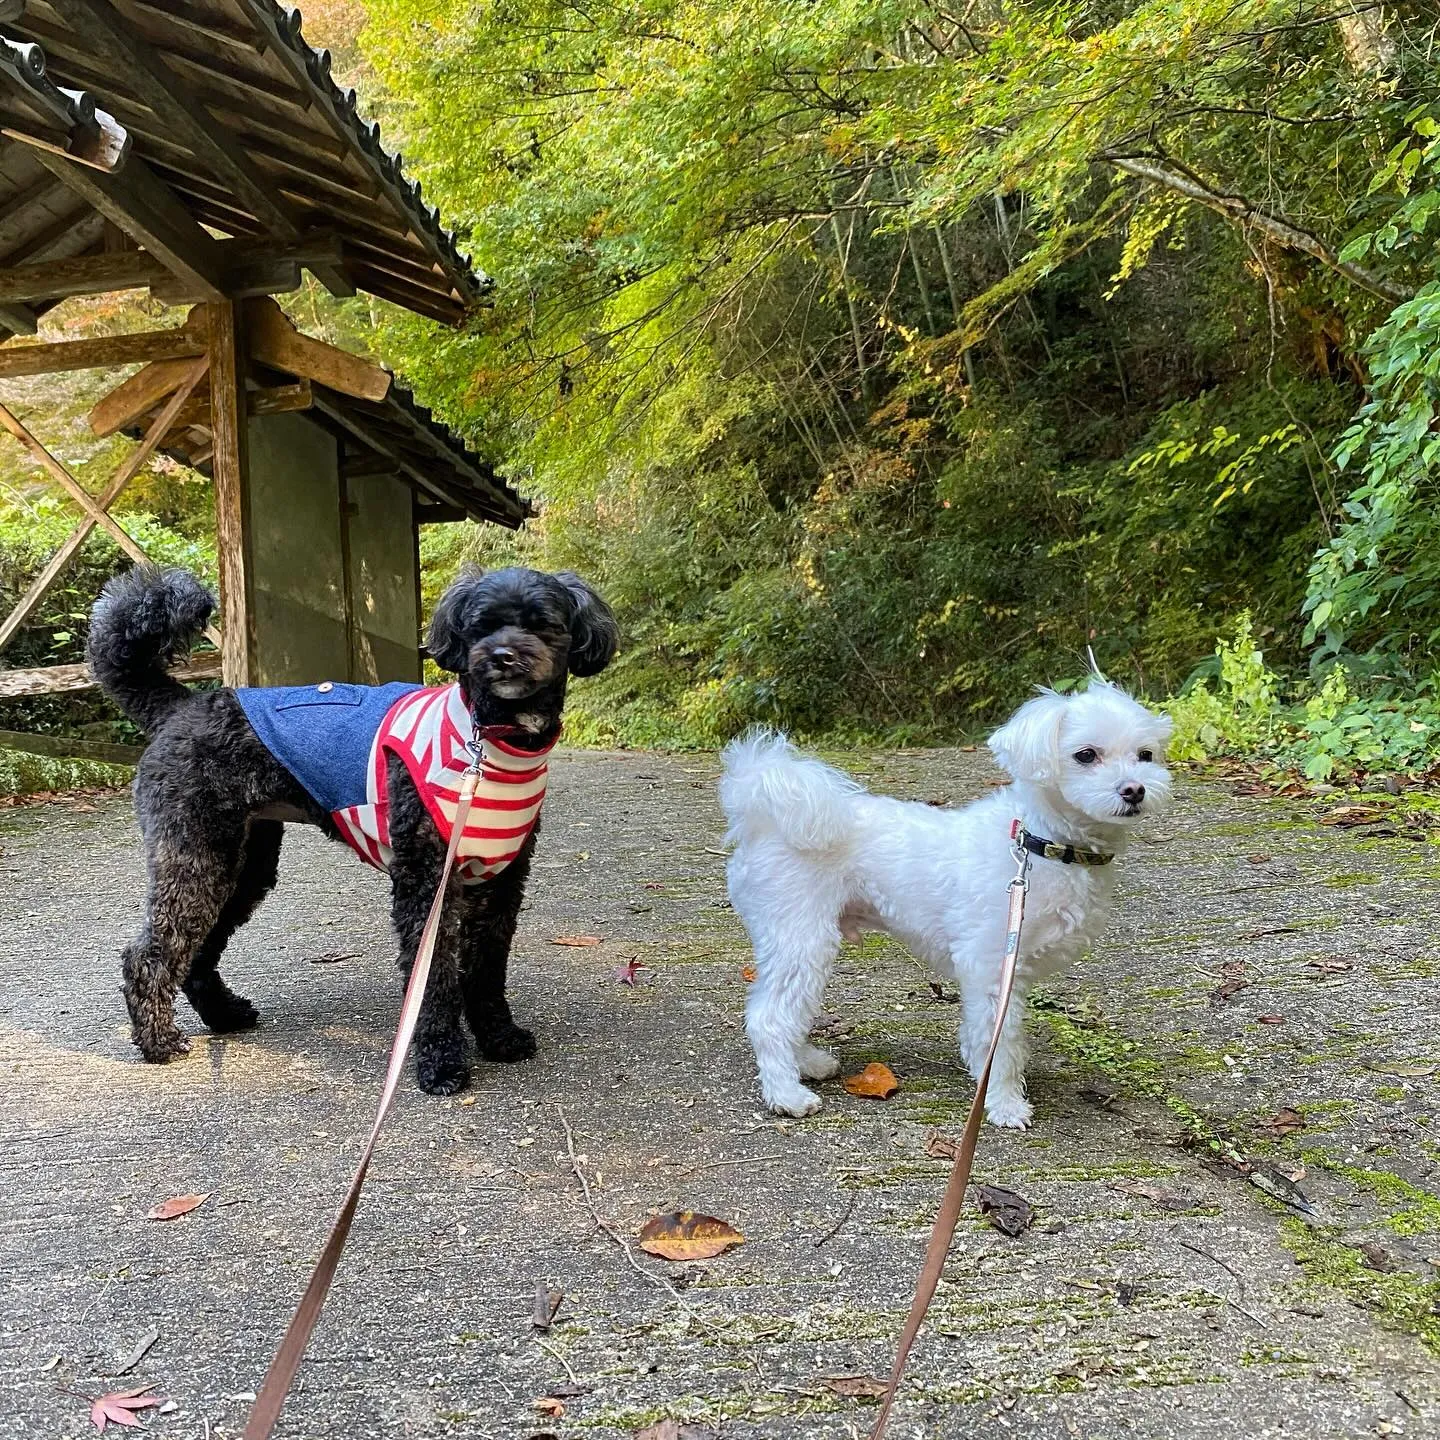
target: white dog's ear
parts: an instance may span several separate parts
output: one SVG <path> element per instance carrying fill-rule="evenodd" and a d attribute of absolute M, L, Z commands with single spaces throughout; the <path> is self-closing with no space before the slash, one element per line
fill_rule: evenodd
<path fill-rule="evenodd" d="M 1059 773 L 1061 762 L 1059 750 L 1060 731 L 1067 698 L 1049 689 L 1042 689 L 1039 694 L 1022 706 L 987 742 L 998 764 L 1017 780 L 1040 781 L 1052 779 Z"/>

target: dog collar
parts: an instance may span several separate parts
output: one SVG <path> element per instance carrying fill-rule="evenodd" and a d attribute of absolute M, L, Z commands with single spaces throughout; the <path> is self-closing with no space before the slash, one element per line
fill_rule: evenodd
<path fill-rule="evenodd" d="M 1112 862 L 1114 855 L 1092 850 L 1082 849 L 1070 844 L 1060 844 L 1032 834 L 1024 829 L 1018 819 L 1012 822 L 1012 839 L 1027 851 L 1037 856 L 1067 864 L 1077 864 L 1088 867 L 1100 867 Z"/>

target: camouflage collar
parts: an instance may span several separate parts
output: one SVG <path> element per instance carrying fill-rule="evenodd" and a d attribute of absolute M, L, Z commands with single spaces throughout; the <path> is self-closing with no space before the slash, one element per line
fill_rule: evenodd
<path fill-rule="evenodd" d="M 1109 864 L 1114 858 L 1113 854 L 1078 848 L 1070 844 L 1059 844 L 1032 834 L 1020 827 L 1016 839 L 1030 854 L 1067 864 L 1077 864 L 1087 867 L 1099 867 Z"/>

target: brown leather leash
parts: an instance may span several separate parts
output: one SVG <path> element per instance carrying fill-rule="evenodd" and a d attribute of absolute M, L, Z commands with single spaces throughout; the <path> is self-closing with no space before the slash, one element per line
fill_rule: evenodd
<path fill-rule="evenodd" d="M 345 1200 L 326 1238 L 307 1286 L 268 1370 L 243 1432 L 243 1440 L 269 1440 L 327 1296 L 347 1238 L 377 1140 L 396 1094 L 419 1017 L 439 931 L 446 893 L 480 775 L 478 749 L 475 763 L 466 772 L 461 785 L 446 858 L 441 877 L 420 941 L 403 999 L 397 1030 L 375 1119 Z"/>
<path fill-rule="evenodd" d="M 961 1213 L 983 1121 L 989 1079 L 1012 996 L 1028 880 L 1030 853 L 1025 847 L 1019 819 L 1011 824 L 1012 849 L 1018 872 L 1009 884 L 1009 910 L 998 1006 L 989 1049 L 933 1227 L 915 1293 L 900 1339 L 896 1358 L 870 1440 L 883 1438 L 911 1349 L 931 1305 Z"/>

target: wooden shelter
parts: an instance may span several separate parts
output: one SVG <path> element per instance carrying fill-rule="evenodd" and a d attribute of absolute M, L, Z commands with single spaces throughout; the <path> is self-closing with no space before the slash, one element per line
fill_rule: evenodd
<path fill-rule="evenodd" d="M 221 575 L 220 647 L 227 684 L 410 679 L 419 676 L 419 525 L 469 518 L 517 527 L 529 506 L 380 367 L 301 333 L 271 297 L 298 288 L 305 269 L 337 296 L 365 292 L 445 323 L 459 322 L 488 289 L 378 135 L 331 79 L 329 55 L 303 41 L 299 12 L 266 0 L 0 0 L 0 377 L 142 364 L 97 403 L 89 419 L 97 436 L 127 432 L 139 442 L 99 495 L 90 495 L 19 418 L 0 405 L 0 422 L 41 464 L 81 512 L 76 530 L 0 628 L 0 652 L 97 525 L 137 560 L 144 555 L 109 512 L 150 454 L 162 450 L 212 477 Z M 26 343 L 44 312 L 66 297 L 140 288 L 173 305 L 191 305 L 185 323 L 162 331 L 51 343 Z M 0 696 L 73 688 L 84 679 L 59 666 L 54 671 L 0 672 Z"/>

